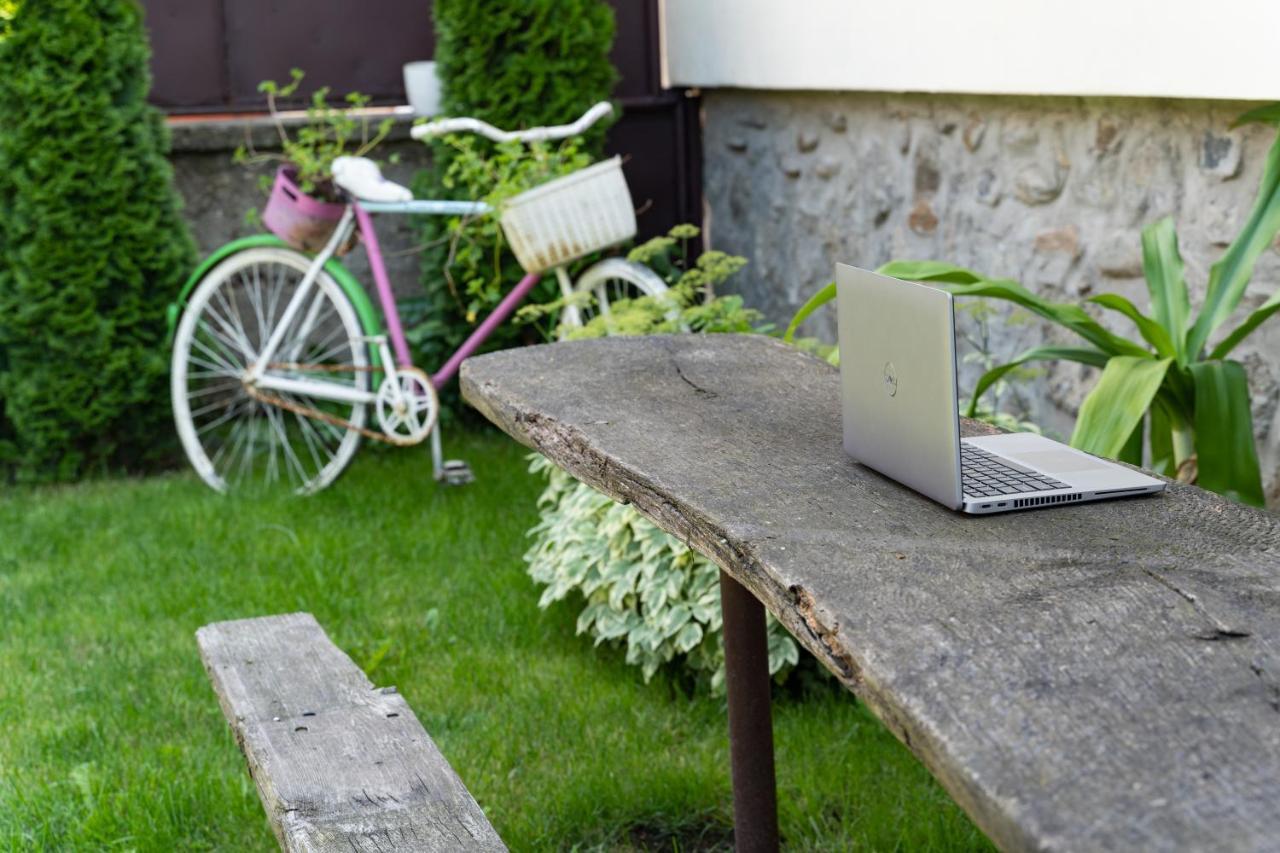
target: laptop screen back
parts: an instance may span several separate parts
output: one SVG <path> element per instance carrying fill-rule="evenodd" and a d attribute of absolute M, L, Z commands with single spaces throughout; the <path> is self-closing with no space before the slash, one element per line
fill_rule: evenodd
<path fill-rule="evenodd" d="M 960 475 L 953 299 L 946 291 L 924 285 L 901 281 L 839 263 L 836 270 L 844 448 L 858 461 L 954 509 L 963 505 Z"/>

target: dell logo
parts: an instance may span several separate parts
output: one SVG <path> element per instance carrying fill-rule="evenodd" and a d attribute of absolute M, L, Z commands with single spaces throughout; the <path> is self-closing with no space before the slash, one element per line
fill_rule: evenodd
<path fill-rule="evenodd" d="M 895 396 L 898 389 L 898 380 L 896 370 L 892 362 L 886 362 L 883 369 L 883 383 L 886 394 L 891 397 Z"/>

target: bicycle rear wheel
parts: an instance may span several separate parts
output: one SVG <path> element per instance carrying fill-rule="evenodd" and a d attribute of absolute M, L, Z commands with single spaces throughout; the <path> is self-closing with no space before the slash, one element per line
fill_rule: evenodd
<path fill-rule="evenodd" d="M 330 484 L 345 468 L 357 448 L 366 415 L 366 406 L 276 391 L 264 393 L 249 387 L 245 374 L 274 331 L 312 261 L 307 256 L 284 247 L 260 247 L 237 252 L 216 266 L 195 288 L 176 331 L 172 356 L 171 389 L 176 428 L 187 455 L 200 477 L 213 489 L 223 492 L 286 484 L 299 494 L 310 494 Z M 368 351 L 356 311 L 335 280 L 322 270 L 286 332 L 269 368 L 273 375 L 324 381 L 367 392 L 370 382 Z"/>

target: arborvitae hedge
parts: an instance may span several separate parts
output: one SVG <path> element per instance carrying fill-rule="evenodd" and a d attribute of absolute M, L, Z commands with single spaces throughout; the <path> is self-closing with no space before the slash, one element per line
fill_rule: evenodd
<path fill-rule="evenodd" d="M 477 117 L 505 130 L 570 122 L 595 103 L 609 98 L 618 76 L 609 59 L 615 28 L 613 10 L 602 0 L 436 0 L 433 7 L 436 37 L 435 57 L 443 88 L 443 115 Z M 419 325 L 417 360 L 434 370 L 459 345 L 484 316 L 466 317 L 466 295 L 451 293 L 443 271 L 450 255 L 443 217 L 427 217 L 423 240 L 428 246 L 422 256 L 427 321 Z M 421 198 L 466 198 L 466 188 L 444 189 L 439 181 L 449 162 L 449 149 L 437 142 L 433 147 L 433 169 L 420 175 L 414 188 Z M 512 345 L 520 331 L 506 324 L 489 339 L 488 349 Z M 455 262 L 450 272 L 455 283 L 492 275 L 491 269 L 472 271 Z M 602 149 L 607 119 L 589 133 L 586 150 L 598 158 Z M 513 286 L 524 274 L 512 255 L 504 252 L 503 276 Z M 553 298 L 559 294 L 553 280 L 532 298 Z"/>
<path fill-rule="evenodd" d="M 476 117 L 506 129 L 565 123 L 578 117 L 588 106 L 608 98 L 618 77 L 609 60 L 615 25 L 612 9 L 602 0 L 439 0 L 434 5 L 436 41 L 435 60 L 444 85 L 442 109 L 446 115 Z M 603 122 L 589 135 L 598 149 L 603 139 Z"/>
<path fill-rule="evenodd" d="M 0 475 L 23 480 L 69 480 L 87 473 L 141 470 L 171 456 L 174 445 L 166 385 L 165 309 L 195 262 L 194 245 L 178 213 L 180 206 L 167 160 L 168 138 L 160 113 L 147 105 L 149 52 L 141 7 L 133 0 L 22 0 L 0 45 L 0 319 Z"/>

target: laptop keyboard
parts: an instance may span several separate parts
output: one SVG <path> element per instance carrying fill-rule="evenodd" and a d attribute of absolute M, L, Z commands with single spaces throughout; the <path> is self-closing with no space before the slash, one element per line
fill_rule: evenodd
<path fill-rule="evenodd" d="M 963 493 L 971 497 L 987 497 L 1070 488 L 1066 484 L 1046 475 L 1004 459 L 970 444 L 961 441 L 961 465 Z"/>

